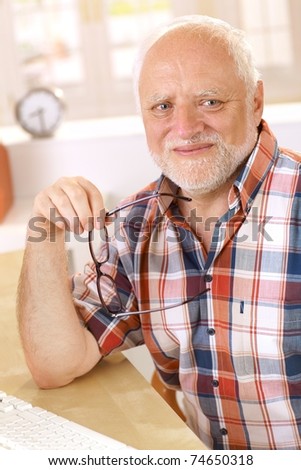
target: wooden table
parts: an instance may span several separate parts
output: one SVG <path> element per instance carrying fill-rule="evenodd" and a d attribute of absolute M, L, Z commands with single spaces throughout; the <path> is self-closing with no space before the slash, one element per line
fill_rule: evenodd
<path fill-rule="evenodd" d="M 120 361 L 120 356 L 114 361 L 103 361 L 88 374 L 61 388 L 46 390 L 39 389 L 33 381 L 26 365 L 18 335 L 15 308 L 17 284 L 23 256 L 23 252 L 0 253 L 0 350 L 1 358 L 0 381 L 0 389 L 60 415 L 127 443 L 134 448 L 148 450 L 162 450 L 207 449 L 204 445 L 157 393 L 146 380 L 124 356 Z"/>

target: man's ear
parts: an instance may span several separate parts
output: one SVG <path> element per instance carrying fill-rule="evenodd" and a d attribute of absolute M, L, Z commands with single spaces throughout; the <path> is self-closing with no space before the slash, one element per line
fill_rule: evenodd
<path fill-rule="evenodd" d="M 256 122 L 256 123 L 258 127 L 262 118 L 262 117 L 264 105 L 264 88 L 263 81 L 258 79 L 257 83 L 254 96 L 253 108 L 254 118 Z"/>

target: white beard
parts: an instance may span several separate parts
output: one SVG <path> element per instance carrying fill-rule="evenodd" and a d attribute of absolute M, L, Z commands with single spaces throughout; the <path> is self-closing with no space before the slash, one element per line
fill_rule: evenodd
<path fill-rule="evenodd" d="M 248 125 L 248 137 L 245 143 L 239 146 L 233 145 L 226 145 L 221 137 L 217 134 L 211 134 L 197 133 L 192 139 L 186 140 L 179 139 L 166 142 L 163 154 L 161 155 L 156 154 L 150 150 L 152 156 L 154 161 L 166 176 L 184 190 L 205 194 L 214 191 L 228 181 L 229 179 L 250 154 L 257 140 L 257 129 Z M 186 157 L 179 159 L 173 156 L 171 149 L 178 146 L 191 144 L 192 143 L 214 143 L 214 153 L 207 157 L 193 158 Z"/>

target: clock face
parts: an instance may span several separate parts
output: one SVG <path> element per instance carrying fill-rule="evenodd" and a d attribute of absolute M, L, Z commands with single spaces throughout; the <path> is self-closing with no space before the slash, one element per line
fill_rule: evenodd
<path fill-rule="evenodd" d="M 64 108 L 61 91 L 44 88 L 36 88 L 28 92 L 16 105 L 16 117 L 18 122 L 25 131 L 36 137 L 47 137 L 52 136 L 62 120 Z"/>

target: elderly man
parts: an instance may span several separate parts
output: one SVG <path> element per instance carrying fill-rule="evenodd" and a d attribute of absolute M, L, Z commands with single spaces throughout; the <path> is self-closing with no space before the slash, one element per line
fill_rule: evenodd
<path fill-rule="evenodd" d="M 82 178 L 63 178 L 36 196 L 32 214 L 40 224 L 29 224 L 27 249 L 20 281 L 18 308 L 21 335 L 29 368 L 38 385 L 45 388 L 61 386 L 86 373 L 103 357 L 113 352 L 145 344 L 163 381 L 171 388 L 183 390 L 187 423 L 206 445 L 215 449 L 300 449 L 301 396 L 301 320 L 300 259 L 301 253 L 299 168 L 301 155 L 280 148 L 268 125 L 262 120 L 263 104 L 263 84 L 254 66 L 251 52 L 242 34 L 223 22 L 207 17 L 193 16 L 178 19 L 152 36 L 143 46 L 137 62 L 135 81 L 149 149 L 162 174 L 159 179 L 121 203 L 122 207 L 112 212 L 115 237 L 109 237 L 104 226 L 103 198 L 95 186 Z M 71 285 L 68 278 L 64 244 L 65 228 L 72 231 L 90 230 L 90 246 L 92 258 L 84 273 L 73 276 Z M 95 233 L 101 232 L 105 238 L 100 250 L 95 249 Z M 41 228 L 47 236 L 41 240 Z"/>

